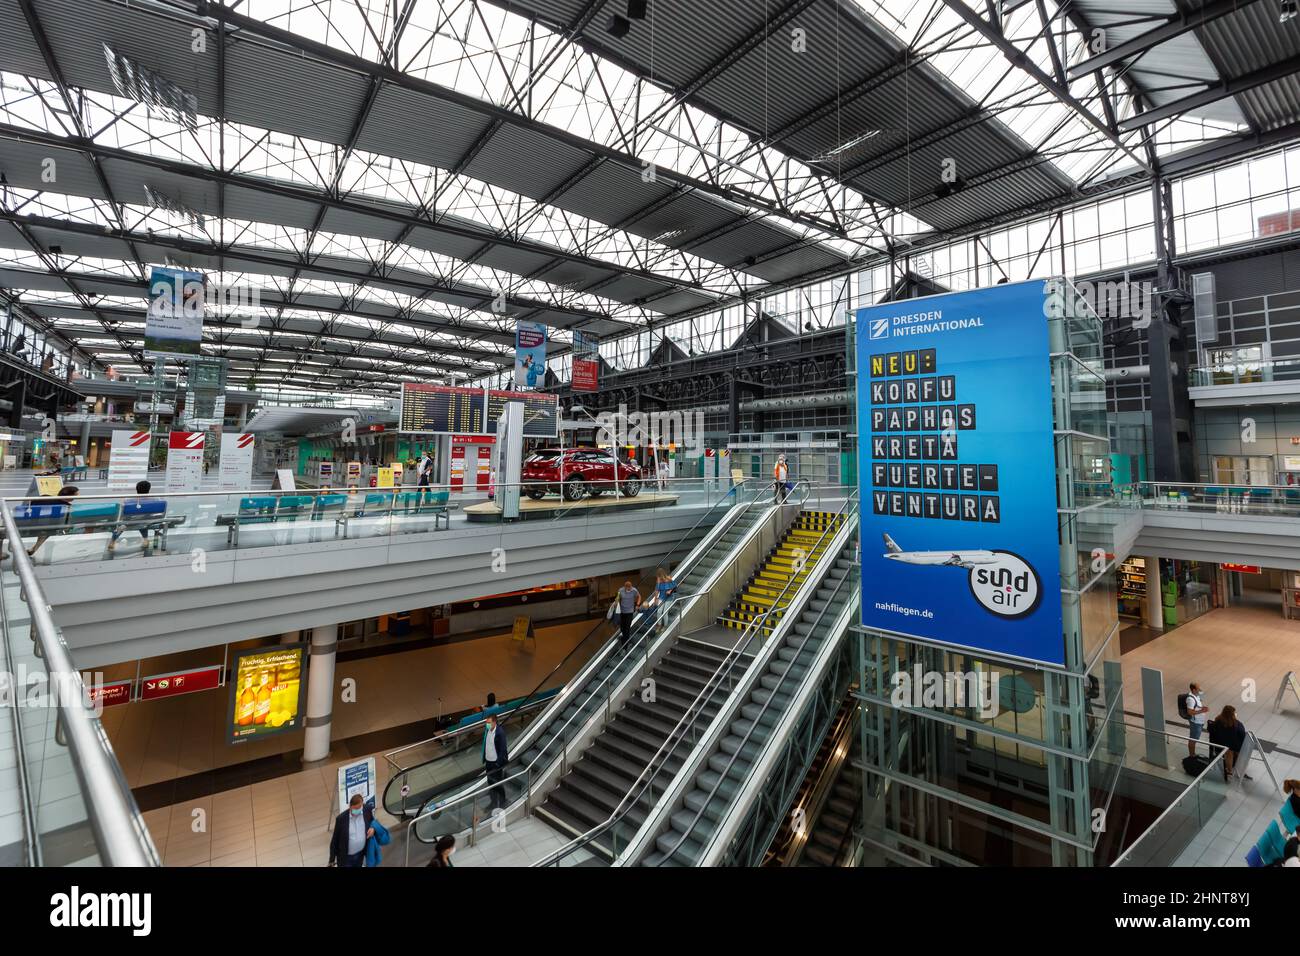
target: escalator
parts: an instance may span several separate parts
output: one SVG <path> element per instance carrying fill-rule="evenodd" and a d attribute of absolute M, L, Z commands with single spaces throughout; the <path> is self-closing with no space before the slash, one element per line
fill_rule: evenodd
<path fill-rule="evenodd" d="M 659 727 L 660 747 L 629 788 L 630 767 L 618 778 L 607 776 L 599 785 L 606 791 L 581 822 L 588 823 L 607 809 L 608 817 L 545 859 L 539 865 L 565 865 L 565 859 L 583 851 L 622 864 L 665 849 L 656 846 L 657 837 L 680 823 L 687 824 L 680 841 L 671 837 L 671 850 L 691 853 L 695 821 L 664 818 L 666 804 L 676 801 L 693 813 L 698 808 L 705 826 L 717 826 L 705 813 L 712 800 L 683 802 L 684 778 L 711 788 L 718 783 L 727 796 L 737 793 L 736 777 L 748 772 L 739 762 L 705 765 L 700 751 L 721 735 L 746 758 L 753 758 L 763 735 L 780 729 L 774 715 L 797 699 L 781 682 L 795 686 L 818 664 L 817 677 L 828 676 L 818 648 L 849 613 L 849 593 L 856 595 L 856 501 L 849 499 L 839 513 L 803 512 L 795 519 L 748 581 L 738 588 L 716 621 L 703 628 L 687 631 L 676 640 L 679 647 L 693 641 L 724 646 L 726 652 L 710 676 L 701 669 L 695 674 L 696 697 L 671 727 L 663 720 Z M 767 611 L 755 614 L 737 635 L 729 623 L 754 594 L 753 583 L 782 565 L 786 584 L 766 596 Z M 842 700 L 849 670 L 847 656 L 838 652 L 848 644 L 836 639 L 828 652 L 838 663 L 830 680 L 839 684 L 834 710 Z M 809 533 L 798 561 L 788 561 L 791 533 Z M 615 730 L 618 717 L 606 725 L 602 738 Z M 689 865 L 692 860 L 673 858 L 672 864 Z M 786 644 L 786 635 L 799 636 L 793 645 Z M 600 759 L 589 751 L 573 772 L 590 756 Z"/>
<path fill-rule="evenodd" d="M 386 754 L 390 776 L 383 795 L 383 807 L 398 819 L 419 816 L 427 807 L 481 781 L 484 775 L 478 750 L 482 736 L 482 719 Z M 536 686 L 531 693 L 502 707 L 498 717 L 513 748 L 529 746 L 543 728 L 539 722 L 572 717 L 581 688 L 610 674 L 617 626 L 602 618 Z M 679 559 L 686 576 L 682 588 L 712 565 L 717 549 L 732 547 L 760 517 L 763 510 L 754 499 L 746 497 L 742 486 L 736 498 L 722 499 L 709 509 L 658 563 L 670 567 Z M 688 555 L 685 546 L 705 525 L 716 524 Z M 633 645 L 645 634 L 647 622 L 643 614 L 634 624 Z M 642 592 L 654 586 L 652 573 L 636 583 Z"/>
<path fill-rule="evenodd" d="M 856 514 L 839 526 L 830 525 L 834 537 L 828 546 L 834 559 L 820 561 L 814 568 L 817 580 L 813 594 L 802 602 L 791 627 L 778 622 L 768 645 L 744 685 L 729 705 L 726 720 L 686 763 L 686 777 L 668 797 L 657 826 L 652 823 L 653 844 L 644 838 L 640 864 L 650 866 L 697 866 L 726 852 L 709 848 L 717 844 L 730 845 L 739 826 L 727 827 L 727 817 L 746 811 L 748 801 L 757 799 L 754 779 L 770 773 L 770 757 L 782 749 L 781 735 L 793 732 L 807 703 L 801 695 L 809 683 L 841 682 L 830 717 L 838 711 L 850 671 L 838 661 L 844 654 L 838 650 L 850 620 L 856 617 Z M 827 728 L 823 726 L 814 746 L 807 748 L 807 761 L 797 779 L 801 781 Z"/>
<path fill-rule="evenodd" d="M 827 818 L 823 827 L 823 814 L 829 810 L 832 815 L 845 810 L 841 802 L 831 808 L 832 798 L 848 795 L 837 790 L 841 782 L 852 783 L 851 776 L 860 776 L 861 770 L 849 766 L 860 748 L 860 717 L 851 688 L 816 754 L 805 778 L 791 805 L 791 809 L 763 857 L 762 867 L 777 867 L 811 865 L 830 865 L 816 862 L 824 857 L 815 853 L 815 859 L 806 858 L 807 850 L 815 844 L 827 846 L 826 833 L 838 832 L 837 820 Z M 848 829 L 850 833 L 855 819 L 851 815 Z"/>
<path fill-rule="evenodd" d="M 858 757 L 858 748 L 855 744 L 850 749 L 846 759 L 840 764 L 824 803 L 808 831 L 808 839 L 794 865 L 804 867 L 841 867 L 849 864 L 854 829 L 862 814 L 862 771 L 853 763 Z M 851 734 L 855 742 L 859 735 Z"/>
<path fill-rule="evenodd" d="M 537 816 L 568 836 L 579 836 L 607 820 L 618 808 L 625 794 L 630 792 L 688 711 L 726 655 L 726 648 L 680 637 L 650 673 L 656 689 L 653 702 L 634 694 L 551 792 L 537 812 Z M 668 758 L 651 779 L 643 798 L 630 805 L 622 820 L 593 840 L 591 846 L 610 861 L 644 821 L 652 801 L 681 766 L 681 756 Z M 717 713 L 724 688 L 713 688 L 693 714 L 698 719 L 708 721 Z"/>
<path fill-rule="evenodd" d="M 675 625 L 686 600 L 679 598 L 664 614 L 654 607 L 637 616 L 628 644 L 619 644 L 616 625 L 601 619 L 592 630 L 520 706 L 500 715 L 511 743 L 509 775 L 501 784 L 497 801 L 512 804 L 531 791 L 538 773 L 546 771 L 590 718 L 608 704 L 609 693 L 641 663 L 661 636 Z M 420 842 L 430 842 L 441 834 L 471 828 L 487 815 L 487 781 L 479 758 L 482 735 L 481 722 L 459 730 L 454 740 L 436 739 L 430 745 L 443 750 L 420 764 L 394 772 L 385 791 L 385 803 L 414 818 L 413 833 Z M 723 501 L 714 507 L 727 510 L 701 542 L 686 555 L 682 541 L 658 563 L 672 568 L 678 554 L 685 554 L 676 570 L 683 599 L 709 580 L 773 513 L 772 502 L 751 497 L 742 487 L 739 500 Z M 537 699 L 556 683 L 556 674 L 573 667 L 586 653 L 591 655 L 547 706 L 536 707 Z M 653 589 L 652 575 L 637 584 L 642 593 Z"/>

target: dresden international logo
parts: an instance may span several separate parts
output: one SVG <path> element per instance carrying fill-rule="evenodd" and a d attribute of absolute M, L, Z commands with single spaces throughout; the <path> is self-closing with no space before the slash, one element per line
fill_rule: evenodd
<path fill-rule="evenodd" d="M 889 337 L 889 318 L 876 318 L 871 320 L 869 334 L 869 338 L 873 340 Z"/>

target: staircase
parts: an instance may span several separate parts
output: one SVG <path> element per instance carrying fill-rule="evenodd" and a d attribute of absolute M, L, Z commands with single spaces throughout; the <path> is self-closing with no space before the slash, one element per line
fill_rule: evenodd
<path fill-rule="evenodd" d="M 668 826 L 657 838 L 652 852 L 642 860 L 642 865 L 697 866 L 708 840 L 713 836 L 779 721 L 784 715 L 825 640 L 841 636 L 833 633 L 831 625 L 855 593 L 856 583 L 843 580 L 853 572 L 856 545 L 852 541 L 838 553 L 800 615 L 786 635 L 734 719 L 718 741 L 716 749 L 696 777 L 694 787 L 685 792 L 684 805 L 671 815 Z"/>
<path fill-rule="evenodd" d="M 743 630 L 762 615 L 771 612 L 761 627 L 764 637 L 770 636 L 802 582 L 813 568 L 845 516 L 829 512 L 803 510 L 748 581 L 746 585 L 716 620 L 724 627 Z M 796 585 L 787 588 L 793 580 Z"/>
<path fill-rule="evenodd" d="M 862 788 L 862 770 L 852 765 L 858 751 L 856 733 L 855 744 L 839 770 L 837 778 L 812 828 L 798 865 L 804 867 L 831 867 L 844 865 L 840 855 L 846 839 L 861 810 Z"/>
<path fill-rule="evenodd" d="M 637 691 L 607 725 L 561 779 L 538 810 L 536 816 L 568 836 L 578 836 L 607 820 L 634 785 L 727 655 L 725 648 L 680 637 L 654 669 L 655 702 L 645 702 Z M 611 829 L 597 836 L 590 846 L 612 859 L 645 820 L 652 807 L 682 765 L 688 749 L 679 747 L 658 769 L 638 800 Z M 726 686 L 716 689 L 694 719 L 698 727 L 707 727 L 726 697 Z"/>

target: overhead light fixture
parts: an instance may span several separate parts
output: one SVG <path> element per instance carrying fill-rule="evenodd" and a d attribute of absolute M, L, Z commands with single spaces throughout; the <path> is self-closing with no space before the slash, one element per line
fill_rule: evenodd
<path fill-rule="evenodd" d="M 880 129 L 872 129 L 852 138 L 848 139 L 816 156 L 812 161 L 824 163 L 845 160 L 857 148 L 880 134 Z"/>
<path fill-rule="evenodd" d="M 1279 22 L 1284 23 L 1288 22 L 1296 18 L 1300 13 L 1300 5 L 1297 0 L 1281 0 L 1279 12 Z"/>
<path fill-rule="evenodd" d="M 666 243 L 678 238 L 685 234 L 685 229 L 681 228 L 668 229 L 653 237 L 651 241 L 659 243 Z"/>
<path fill-rule="evenodd" d="M 621 38 L 627 35 L 630 29 L 630 21 L 625 17 L 614 13 L 609 19 L 607 23 L 607 31 L 615 38 Z"/>
<path fill-rule="evenodd" d="M 648 0 L 628 0 L 627 7 L 627 17 L 630 19 L 640 20 L 645 19 L 647 12 Z"/>

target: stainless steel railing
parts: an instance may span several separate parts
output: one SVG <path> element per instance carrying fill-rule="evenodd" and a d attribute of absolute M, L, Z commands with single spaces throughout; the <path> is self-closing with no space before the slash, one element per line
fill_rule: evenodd
<path fill-rule="evenodd" d="M 48 703 L 55 712 L 54 744 L 67 748 L 100 862 L 106 866 L 157 866 L 159 862 L 155 848 L 83 682 L 56 625 L 31 561 L 21 546 L 21 540 L 9 502 L 0 502 L 0 519 L 9 546 L 21 596 L 28 607 L 34 654 L 43 662 L 48 680 Z M 34 804 L 26 809 L 32 821 L 39 821 L 40 807 Z M 20 763 L 26 761 L 28 753 L 20 750 L 16 755 Z M 12 622 L 6 613 L 4 622 L 7 636 Z M 39 827 L 34 827 L 32 836 L 39 844 Z M 50 759 L 47 752 L 42 763 Z"/>

